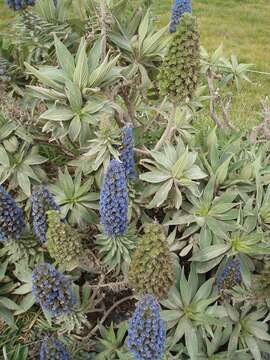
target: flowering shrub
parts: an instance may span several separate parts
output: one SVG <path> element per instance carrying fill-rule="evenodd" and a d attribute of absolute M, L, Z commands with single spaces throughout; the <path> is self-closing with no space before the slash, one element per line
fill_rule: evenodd
<path fill-rule="evenodd" d="M 35 297 L 37 303 L 42 307 L 49 312 L 54 316 L 58 316 L 66 314 L 71 312 L 75 301 L 72 292 L 70 281 L 61 273 L 51 265 L 47 263 L 36 266 L 32 275 L 33 286 L 32 290 Z"/>
<path fill-rule="evenodd" d="M 104 230 L 107 235 L 115 237 L 115 236 L 122 235 L 126 232 L 128 223 L 127 212 L 128 214 L 128 200 L 127 183 L 125 173 L 125 169 L 121 162 L 116 160 L 112 160 L 108 167 L 107 172 L 105 176 L 103 185 L 101 189 L 100 198 L 100 205 L 101 223 L 104 227 Z"/>
<path fill-rule="evenodd" d="M 69 354 L 66 350 L 64 346 L 58 339 L 54 338 L 49 338 L 43 342 L 40 349 L 40 360 L 53 360 L 57 359 L 62 360 L 71 360 L 71 358 Z"/>
<path fill-rule="evenodd" d="M 9 239 L 19 239 L 23 230 L 25 225 L 23 216 L 23 212 L 21 208 L 19 208 L 15 201 L 9 193 L 0 185 L 0 242 Z"/>
<path fill-rule="evenodd" d="M 174 4 L 172 8 L 170 24 L 170 32 L 172 33 L 176 31 L 177 27 L 181 20 L 181 18 L 184 14 L 185 13 L 192 13 L 192 7 L 191 0 L 175 0 Z"/>
<path fill-rule="evenodd" d="M 270 252 L 269 231 L 270 227 L 269 126 L 269 105 L 263 100 L 262 123 L 251 132 L 236 129 L 232 122 L 238 111 L 233 105 L 235 91 L 241 91 L 241 82 L 249 80 L 250 64 L 240 64 L 236 56 L 225 58 L 220 47 L 211 54 L 200 46 L 200 35 L 190 0 L 174 0 L 169 25 L 161 29 L 147 1 L 112 1 L 40 0 L 36 2 L 26 1 L 7 1 L 11 9 L 18 10 L 8 29 L 9 33 L 0 45 L 0 133 L 0 357 L 16 360 L 36 359 L 113 360 L 217 359 L 262 360 L 270 353 L 269 316 Z"/>
<path fill-rule="evenodd" d="M 136 360 L 147 360 L 154 359 L 159 360 L 163 357 L 165 345 L 165 329 L 164 324 L 160 317 L 159 306 L 154 297 L 150 295 L 145 295 L 139 302 L 134 313 L 129 325 L 128 336 L 128 347 L 135 356 Z"/>
<path fill-rule="evenodd" d="M 26 8 L 28 6 L 34 6 L 35 4 L 35 0 L 6 0 L 8 7 L 14 10 L 20 10 Z"/>
<path fill-rule="evenodd" d="M 49 191 L 47 187 L 43 186 L 34 186 L 33 188 L 31 200 L 32 200 L 32 209 L 33 227 L 34 233 L 37 239 L 42 242 L 46 242 L 46 235 L 47 227 L 46 212 L 51 209 L 51 210 L 55 210 L 59 211 L 60 209 L 56 203 L 52 195 Z"/>

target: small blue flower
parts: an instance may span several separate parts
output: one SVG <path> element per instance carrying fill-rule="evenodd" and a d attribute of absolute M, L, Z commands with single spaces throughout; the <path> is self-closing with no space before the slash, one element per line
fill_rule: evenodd
<path fill-rule="evenodd" d="M 26 8 L 28 6 L 34 6 L 35 4 L 35 0 L 6 0 L 6 3 L 8 7 L 16 11 L 19 10 Z"/>
<path fill-rule="evenodd" d="M 132 179 L 136 178 L 136 174 L 134 156 L 134 149 L 133 132 L 133 128 L 130 126 L 126 126 L 123 130 L 123 149 L 120 156 L 120 160 L 121 160 L 124 166 L 125 171 L 127 179 Z"/>
<path fill-rule="evenodd" d="M 145 295 L 138 303 L 129 325 L 128 334 L 128 342 L 127 342 L 129 350 L 134 354 L 136 360 L 158 360 L 162 359 L 165 349 L 165 342 L 166 338 L 164 322 L 160 317 L 159 306 L 155 298 L 151 295 Z"/>
<path fill-rule="evenodd" d="M 23 215 L 23 210 L 17 206 L 16 202 L 10 194 L 0 185 L 0 241 L 4 241 L 10 239 L 19 239 L 25 226 Z"/>
<path fill-rule="evenodd" d="M 43 186 L 34 186 L 33 188 L 31 200 L 32 200 L 32 211 L 33 227 L 35 236 L 38 240 L 42 242 L 46 242 L 46 234 L 47 228 L 46 211 L 51 210 L 60 211 L 60 207 L 56 203 L 52 195 L 49 191 L 47 187 Z"/>
<path fill-rule="evenodd" d="M 122 163 L 116 160 L 112 160 L 109 165 L 101 190 L 100 197 L 100 208 L 101 222 L 104 227 L 105 233 L 106 235 L 116 237 L 114 236 L 122 235 L 126 232 L 128 223 L 128 199 L 127 182 L 124 168 Z"/>
<path fill-rule="evenodd" d="M 241 283 L 242 278 L 241 273 L 241 267 L 240 263 L 238 259 L 234 259 L 230 258 L 227 262 L 221 274 L 217 277 L 217 281 L 216 281 L 219 293 L 223 294 L 224 292 L 225 291 L 231 289 L 235 286 Z"/>
<path fill-rule="evenodd" d="M 192 7 L 191 0 L 175 0 L 174 4 L 172 8 L 171 15 L 170 25 L 169 29 L 170 33 L 176 32 L 177 25 L 179 24 L 184 13 L 192 13 Z"/>
<path fill-rule="evenodd" d="M 53 316 L 59 316 L 67 314 L 71 312 L 74 305 L 75 301 L 72 291 L 71 283 L 67 277 L 62 273 L 58 271 L 55 267 L 47 263 L 46 263 L 36 266 L 32 273 L 32 291 L 37 303 L 43 308 L 49 312 Z"/>
<path fill-rule="evenodd" d="M 72 360 L 70 355 L 69 354 L 66 350 L 63 344 L 57 339 L 53 337 L 50 337 L 43 342 L 41 346 L 40 353 L 40 360 Z"/>

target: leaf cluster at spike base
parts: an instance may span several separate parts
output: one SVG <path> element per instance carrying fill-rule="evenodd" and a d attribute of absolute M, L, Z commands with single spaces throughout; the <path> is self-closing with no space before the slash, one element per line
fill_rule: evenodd
<path fill-rule="evenodd" d="M 66 277 L 53 266 L 49 264 L 46 263 L 39 265 L 33 270 L 32 277 L 33 284 L 32 291 L 35 297 L 36 301 L 40 306 L 46 310 L 53 316 L 59 316 L 69 314 L 72 310 L 73 305 L 75 304 L 75 300 L 72 293 L 71 283 Z"/>
<path fill-rule="evenodd" d="M 131 285 L 138 293 L 143 294 L 149 293 L 154 295 L 156 298 L 161 299 L 166 296 L 175 279 L 172 260 L 163 230 L 161 225 L 156 224 L 149 224 L 145 226 L 145 233 L 140 242 L 132 258 L 132 261 L 129 268 L 128 278 Z"/>
<path fill-rule="evenodd" d="M 63 223 L 58 212 L 52 210 L 47 212 L 47 221 L 48 229 L 46 234 L 48 242 L 48 249 L 50 254 L 56 261 L 61 267 L 61 269 L 71 271 L 78 265 L 79 261 L 79 257 L 82 256 L 82 246 L 81 237 L 78 232 L 73 229 L 69 224 Z"/>
<path fill-rule="evenodd" d="M 185 13 L 182 17 L 180 24 L 177 29 L 177 31 L 173 36 L 169 45 L 168 51 L 160 71 L 159 78 L 159 84 L 161 95 L 169 97 L 171 101 L 182 103 L 191 99 L 192 98 L 197 87 L 200 75 L 200 52 L 199 37 L 200 37 L 197 26 L 196 20 L 190 13 Z"/>
<path fill-rule="evenodd" d="M 36 238 L 43 243 L 47 241 L 46 236 L 47 227 L 46 214 L 47 210 L 53 210 L 60 211 L 59 207 L 56 203 L 52 195 L 49 191 L 47 187 L 43 186 L 34 186 L 32 194 L 32 213 L 34 233 Z"/>
<path fill-rule="evenodd" d="M 136 174 L 134 156 L 134 149 L 133 134 L 133 130 L 131 126 L 128 126 L 123 129 L 123 149 L 120 156 L 120 160 L 122 161 L 125 171 L 127 179 L 132 179 L 136 178 Z"/>
<path fill-rule="evenodd" d="M 23 215 L 23 210 L 17 206 L 16 202 L 10 194 L 0 185 L 0 241 L 4 241 L 10 239 L 19 239 L 23 230 L 25 226 Z"/>
<path fill-rule="evenodd" d="M 171 33 L 176 32 L 177 26 L 179 24 L 184 13 L 192 13 L 192 7 L 191 0 L 175 0 L 173 7 L 172 6 L 170 25 L 169 30 Z"/>
<path fill-rule="evenodd" d="M 231 289 L 235 286 L 241 283 L 242 276 L 241 275 L 241 267 L 240 263 L 238 259 L 229 259 L 224 268 L 222 272 L 217 278 L 217 285 L 219 292 L 219 293 L 224 294 L 224 291 Z"/>
<path fill-rule="evenodd" d="M 134 354 L 136 360 L 159 360 L 163 357 L 165 345 L 165 328 L 163 320 L 160 317 L 159 307 L 158 303 L 152 295 L 145 295 L 136 306 L 135 311 L 129 325 L 128 334 L 128 342 L 127 342 L 129 350 Z"/>
<path fill-rule="evenodd" d="M 34 6 L 35 4 L 35 0 L 6 0 L 6 3 L 8 7 L 14 10 L 19 10 L 24 9 L 28 6 Z"/>
<path fill-rule="evenodd" d="M 72 360 L 71 356 L 69 354 L 66 350 L 63 344 L 57 339 L 53 337 L 51 337 L 44 341 L 41 346 L 40 351 L 40 360 Z"/>
<path fill-rule="evenodd" d="M 121 162 L 116 160 L 112 160 L 109 165 L 107 171 L 101 191 L 100 196 L 100 208 L 101 222 L 104 227 L 105 233 L 106 235 L 114 237 L 117 236 L 122 235 L 126 232 L 128 223 L 128 199 L 127 184 L 125 170 Z"/>

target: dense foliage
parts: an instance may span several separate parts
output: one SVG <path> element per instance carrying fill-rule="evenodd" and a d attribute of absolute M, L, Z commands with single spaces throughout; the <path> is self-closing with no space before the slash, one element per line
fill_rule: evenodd
<path fill-rule="evenodd" d="M 220 47 L 211 55 L 199 45 L 199 29 L 189 0 L 175 0 L 169 25 L 160 29 L 148 1 L 82 0 L 7 1 L 17 14 L 7 34 L 2 34 L 0 53 L 0 311 L 0 360 L 42 359 L 163 360 L 190 359 L 194 360 L 217 359 L 261 360 L 269 358 L 270 350 L 269 324 L 270 320 L 270 149 L 265 130 L 270 110 L 264 100 L 263 125 L 251 133 L 236 130 L 230 122 L 230 108 L 234 93 L 241 90 L 241 83 L 246 80 L 250 65 L 239 63 L 236 57 L 225 58 Z"/>

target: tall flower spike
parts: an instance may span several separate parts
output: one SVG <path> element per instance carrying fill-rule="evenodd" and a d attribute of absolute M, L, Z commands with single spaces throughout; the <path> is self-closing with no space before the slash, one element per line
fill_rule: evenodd
<path fill-rule="evenodd" d="M 138 303 L 129 325 L 128 334 L 128 348 L 134 355 L 136 360 L 160 360 L 163 356 L 165 348 L 165 328 L 163 320 L 160 317 L 159 307 L 158 303 L 152 295 L 145 295 Z"/>
<path fill-rule="evenodd" d="M 35 0 L 6 0 L 6 3 L 8 7 L 16 11 L 19 10 L 24 9 L 28 6 L 34 6 L 35 4 Z"/>
<path fill-rule="evenodd" d="M 174 3 L 173 8 L 172 6 L 170 25 L 169 30 L 171 33 L 176 32 L 177 26 L 179 24 L 184 13 L 192 13 L 192 7 L 191 0 L 175 0 Z"/>
<path fill-rule="evenodd" d="M 62 222 L 59 213 L 56 211 L 47 211 L 47 222 L 48 228 L 47 232 L 48 248 L 50 255 L 54 258 L 61 268 L 61 270 L 66 270 L 70 271 L 79 265 L 79 259 L 83 252 L 81 238 L 80 234 L 75 230 L 68 224 Z"/>
<path fill-rule="evenodd" d="M 229 259 L 226 264 L 222 272 L 217 278 L 217 285 L 219 293 L 223 295 L 225 291 L 231 289 L 235 286 L 241 283 L 241 278 L 242 280 L 241 273 L 241 267 L 240 263 L 238 259 Z"/>
<path fill-rule="evenodd" d="M 190 13 L 185 13 L 182 17 L 176 32 L 172 37 L 163 63 L 158 77 L 161 96 L 168 96 L 171 101 L 180 104 L 191 100 L 196 90 L 200 76 L 200 53 L 199 34 L 196 20 Z"/>
<path fill-rule="evenodd" d="M 70 355 L 69 354 L 66 350 L 63 344 L 57 339 L 53 337 L 50 337 L 43 342 L 40 349 L 40 360 L 72 360 Z"/>
<path fill-rule="evenodd" d="M 125 171 L 127 179 L 132 179 L 136 178 L 136 174 L 134 156 L 134 151 L 133 132 L 133 128 L 130 126 L 126 126 L 123 130 L 123 149 L 120 156 L 120 160 L 121 160 L 124 166 Z"/>
<path fill-rule="evenodd" d="M 10 239 L 19 239 L 23 230 L 25 226 L 23 215 L 23 210 L 17 206 L 16 202 L 10 194 L 0 185 L 0 241 L 4 241 Z"/>
<path fill-rule="evenodd" d="M 101 222 L 104 227 L 106 235 L 114 237 L 117 236 L 122 235 L 126 232 L 128 223 L 128 201 L 127 182 L 124 168 L 121 162 L 116 160 L 112 160 L 109 165 L 103 184 L 100 195 L 100 208 Z"/>
<path fill-rule="evenodd" d="M 42 242 L 46 242 L 46 232 L 47 230 L 46 213 L 49 210 L 55 210 L 60 212 L 60 208 L 56 203 L 52 195 L 46 186 L 34 186 L 32 194 L 32 215 L 34 232 L 35 236 L 38 240 Z"/>
<path fill-rule="evenodd" d="M 37 302 L 40 306 L 46 310 L 53 316 L 59 316 L 69 314 L 72 310 L 73 305 L 75 304 L 75 300 L 72 293 L 71 282 L 60 272 L 56 269 L 51 264 L 45 263 L 35 267 L 32 274 L 32 283 L 33 281 L 32 291 Z"/>
<path fill-rule="evenodd" d="M 173 284 L 175 280 L 173 265 L 166 238 L 162 228 L 159 224 L 146 224 L 144 230 L 145 234 L 143 235 L 133 256 L 129 269 L 128 277 L 131 284 L 139 294 L 153 294 L 156 298 L 161 299 L 166 296 L 170 288 Z"/>

